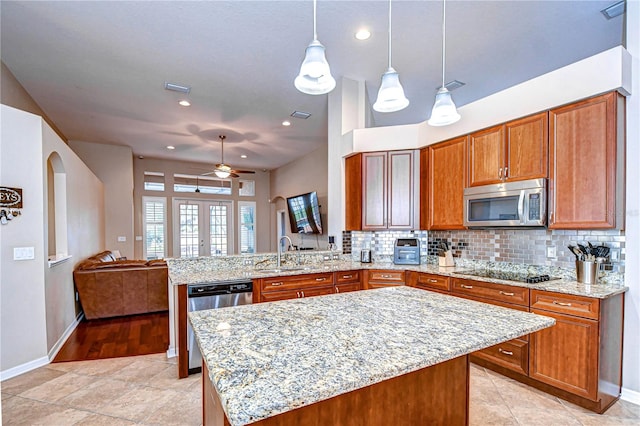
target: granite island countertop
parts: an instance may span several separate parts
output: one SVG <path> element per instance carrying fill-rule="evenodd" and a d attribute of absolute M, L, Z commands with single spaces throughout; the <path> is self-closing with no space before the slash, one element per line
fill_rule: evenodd
<path fill-rule="evenodd" d="M 191 312 L 189 318 L 208 369 L 210 379 L 231 425 L 239 426 L 266 418 L 455 358 L 554 325 L 555 319 L 403 286 L 373 290 L 239 306 L 233 308 Z"/>
<path fill-rule="evenodd" d="M 207 268 L 202 266 L 205 262 L 177 259 L 167 259 L 170 283 L 176 285 L 204 284 L 228 280 L 248 280 L 279 276 L 287 276 L 316 273 L 372 269 L 418 271 L 417 272 L 496 283 L 547 291 L 604 299 L 627 291 L 628 287 L 618 283 L 583 284 L 571 279 L 564 278 L 538 283 L 527 283 L 503 279 L 483 278 L 465 274 L 470 270 L 469 266 L 442 267 L 432 264 L 410 265 L 396 265 L 392 263 L 364 263 L 347 260 L 329 261 L 315 264 L 293 265 L 285 266 L 275 273 L 273 269 L 262 270 L 251 266 L 240 266 L 228 268 Z M 527 268 L 527 264 L 522 267 Z"/>

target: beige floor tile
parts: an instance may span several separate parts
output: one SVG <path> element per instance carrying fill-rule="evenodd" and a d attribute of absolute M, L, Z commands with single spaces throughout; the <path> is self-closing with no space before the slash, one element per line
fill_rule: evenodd
<path fill-rule="evenodd" d="M 89 413 L 83 412 L 65 407 L 21 397 L 17 396 L 2 402 L 2 422 L 4 426 L 13 425 L 27 425 L 44 424 L 45 418 L 47 421 L 46 425 L 61 425 L 72 424 L 86 417 Z"/>
<path fill-rule="evenodd" d="M 504 405 L 492 405 L 479 403 L 472 397 L 469 413 L 469 425 L 472 426 L 509 425 L 518 425 L 518 423 L 508 408 Z"/>
<path fill-rule="evenodd" d="M 15 396 L 7 393 L 1 393 L 1 401 L 5 401 L 5 400 L 13 397 Z"/>
<path fill-rule="evenodd" d="M 96 378 L 92 383 L 64 397 L 57 401 L 58 404 L 62 404 L 71 407 L 93 411 L 100 407 L 110 403 L 124 394 L 136 388 L 137 385 L 125 382 L 120 380 L 116 380 L 105 378 Z"/>
<path fill-rule="evenodd" d="M 83 376 L 72 373 L 66 373 L 58 377 L 48 381 L 38 386 L 32 388 L 21 393 L 20 396 L 41 401 L 54 402 L 82 388 L 87 386 L 93 382 L 92 377 Z"/>
<path fill-rule="evenodd" d="M 492 380 L 488 377 L 479 375 L 470 377 L 470 394 L 471 400 L 478 404 L 500 405 L 504 405 L 505 403 Z"/>
<path fill-rule="evenodd" d="M 46 382 L 61 376 L 65 373 L 45 368 L 39 368 L 21 375 L 4 381 L 0 384 L 2 393 L 5 394 L 18 395 L 25 391 L 33 388 Z"/>
<path fill-rule="evenodd" d="M 92 414 L 78 422 L 73 425 L 80 426 L 126 426 L 135 425 L 136 423 L 131 421 L 114 417 L 97 414 Z"/>
<path fill-rule="evenodd" d="M 110 376 L 120 370 L 127 367 L 135 362 L 135 357 L 125 357 L 123 358 L 115 358 L 96 360 L 68 362 L 50 364 L 47 368 L 70 372 L 71 371 L 77 374 L 92 376 Z"/>
<path fill-rule="evenodd" d="M 174 364 L 177 363 L 177 357 L 171 358 L 172 359 L 167 358 L 166 353 L 159 353 L 155 354 L 141 355 L 136 357 L 137 359 L 141 359 L 159 362 L 170 363 Z"/>
<path fill-rule="evenodd" d="M 122 380 L 146 385 L 152 378 L 167 368 L 165 363 L 151 361 L 149 360 L 140 359 L 113 373 L 110 377 L 114 379 Z"/>
<path fill-rule="evenodd" d="M 561 411 L 567 411 L 563 404 L 561 403 L 559 398 L 517 382 L 509 382 L 507 381 L 501 382 L 493 380 L 499 393 L 508 407 L 517 406 L 523 409 Z"/>
<path fill-rule="evenodd" d="M 200 395 L 186 393 L 182 393 L 174 399 L 158 409 L 142 422 L 147 425 L 182 425 L 187 426 L 192 425 L 197 426 L 202 423 L 202 399 Z"/>
<path fill-rule="evenodd" d="M 139 387 L 124 394 L 102 407 L 97 408 L 95 411 L 99 413 L 129 420 L 139 422 L 157 411 L 166 404 L 176 399 L 181 393 L 170 390 L 161 390 L 149 387 Z"/>
<path fill-rule="evenodd" d="M 577 426 L 581 425 L 580 421 L 568 411 L 563 409 L 558 410 L 554 410 L 530 408 L 526 408 L 521 405 L 511 406 L 510 404 L 509 409 L 518 422 L 519 424 L 529 426 Z"/>
<path fill-rule="evenodd" d="M 180 379 L 177 378 L 177 367 L 174 365 L 166 364 L 164 369 L 156 375 L 149 379 L 146 385 L 162 389 L 170 389 L 178 391 L 188 392 L 195 382 L 201 383 L 200 382 L 201 375 L 191 375 L 186 378 Z"/>

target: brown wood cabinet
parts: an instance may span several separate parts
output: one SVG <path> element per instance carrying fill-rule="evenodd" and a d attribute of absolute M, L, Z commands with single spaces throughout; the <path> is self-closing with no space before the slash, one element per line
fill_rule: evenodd
<path fill-rule="evenodd" d="M 352 271 L 345 271 L 335 272 L 334 281 L 334 287 L 335 293 L 344 293 L 346 292 L 362 290 L 361 275 L 361 271 L 357 270 Z"/>
<path fill-rule="evenodd" d="M 539 178 L 546 178 L 548 174 L 548 122 L 547 111 L 512 121 L 473 133 L 469 137 L 469 186 L 476 186 L 499 183 L 505 181 L 515 181 Z"/>
<path fill-rule="evenodd" d="M 621 390 L 622 360 L 622 339 L 624 295 L 620 294 L 603 300 L 557 293 L 531 290 L 531 312 L 556 318 L 556 326 L 531 334 L 530 364 L 529 373 L 531 378 L 585 399 L 591 402 L 590 409 L 602 413 L 619 398 Z"/>
<path fill-rule="evenodd" d="M 467 144 L 468 136 L 465 136 L 424 148 L 421 152 L 421 190 L 421 229 L 438 230 L 465 229 L 463 222 L 463 191 L 467 181 Z"/>
<path fill-rule="evenodd" d="M 333 273 L 329 273 L 309 274 L 288 276 L 272 277 L 254 280 L 253 297 L 253 303 L 267 302 L 297 298 L 308 297 L 335 293 Z"/>
<path fill-rule="evenodd" d="M 394 286 L 405 285 L 405 271 L 393 270 L 372 270 L 365 270 L 365 276 L 364 289 L 370 289 Z"/>
<path fill-rule="evenodd" d="M 410 271 L 406 271 L 406 282 L 408 286 L 414 287 L 447 294 L 451 291 L 451 279 L 448 277 L 439 275 Z"/>
<path fill-rule="evenodd" d="M 551 110 L 549 114 L 550 144 L 550 170 L 548 206 L 550 229 L 583 229 L 614 228 L 616 224 L 616 208 L 622 208 L 616 203 L 617 165 L 618 157 L 622 155 L 623 143 L 617 144 L 618 136 L 617 129 L 618 113 L 623 113 L 623 107 L 618 108 L 618 102 L 622 102 L 622 97 L 615 92 L 607 94 Z M 623 179 L 621 179 L 618 190 L 622 191 Z"/>
<path fill-rule="evenodd" d="M 410 150 L 400 151 L 361 153 L 345 159 L 345 226 L 347 230 L 412 229 L 418 226 L 419 199 L 416 195 L 419 164 L 417 152 Z"/>

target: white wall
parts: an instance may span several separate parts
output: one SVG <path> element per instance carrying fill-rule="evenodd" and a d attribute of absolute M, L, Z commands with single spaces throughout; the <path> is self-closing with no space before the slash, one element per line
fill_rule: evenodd
<path fill-rule="evenodd" d="M 131 147 L 76 141 L 69 141 L 69 145 L 82 160 L 104 184 L 105 198 L 105 248 L 111 250 L 119 250 L 121 255 L 130 259 L 134 258 L 134 215 L 133 192 L 134 187 L 133 154 Z M 118 241 L 118 237 L 125 237 L 126 241 Z"/>
<path fill-rule="evenodd" d="M 327 167 L 327 147 L 324 146 L 308 154 L 271 172 L 270 184 L 271 190 L 271 247 L 270 251 L 277 251 L 277 245 L 276 210 L 287 210 L 286 198 L 297 195 L 315 191 L 318 196 L 323 227 L 323 235 L 312 235 L 292 234 L 287 215 L 286 224 L 286 234 L 292 238 L 293 244 L 303 247 L 311 247 L 319 249 L 327 249 L 328 235 L 334 235 L 338 241 L 341 237 L 341 233 L 331 234 L 331 223 L 327 214 L 330 210 L 330 205 L 327 195 L 328 182 Z"/>
<path fill-rule="evenodd" d="M 104 244 L 103 188 L 100 182 L 46 123 L 38 116 L 3 105 L 1 111 L 0 180 L 4 186 L 23 188 L 24 200 L 22 214 L 0 228 L 0 304 L 0 375 L 4 379 L 46 363 L 75 323 L 79 309 L 75 302 L 72 274 L 73 266 L 77 261 L 102 249 Z M 50 268 L 47 261 L 48 247 L 48 200 L 46 174 L 47 160 L 53 151 L 59 154 L 67 176 L 67 247 L 72 259 Z M 14 247 L 35 247 L 35 260 L 13 261 Z"/>

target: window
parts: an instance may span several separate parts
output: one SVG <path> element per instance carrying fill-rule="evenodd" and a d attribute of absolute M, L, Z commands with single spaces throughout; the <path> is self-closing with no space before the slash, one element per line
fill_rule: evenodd
<path fill-rule="evenodd" d="M 239 180 L 239 196 L 248 196 L 250 197 L 255 196 L 255 181 L 251 180 Z"/>
<path fill-rule="evenodd" d="M 220 179 L 215 177 L 194 175 L 174 174 L 174 192 L 192 192 L 208 194 L 227 195 L 232 195 L 231 182 L 229 179 Z"/>
<path fill-rule="evenodd" d="M 256 210 L 256 202 L 238 202 L 239 220 L 239 237 L 240 253 L 243 254 L 256 252 L 256 228 L 255 224 Z"/>
<path fill-rule="evenodd" d="M 151 191 L 164 191 L 165 187 L 164 180 L 164 173 L 160 172 L 152 172 L 144 171 L 144 190 Z"/>
<path fill-rule="evenodd" d="M 157 259 L 164 258 L 166 254 L 166 199 L 157 197 L 143 197 L 143 215 L 144 243 L 143 252 L 146 259 Z"/>
<path fill-rule="evenodd" d="M 229 206 L 221 203 L 217 205 L 209 205 L 210 223 L 210 256 L 227 255 L 228 253 L 227 249 L 228 245 L 228 224 L 227 219 Z"/>

